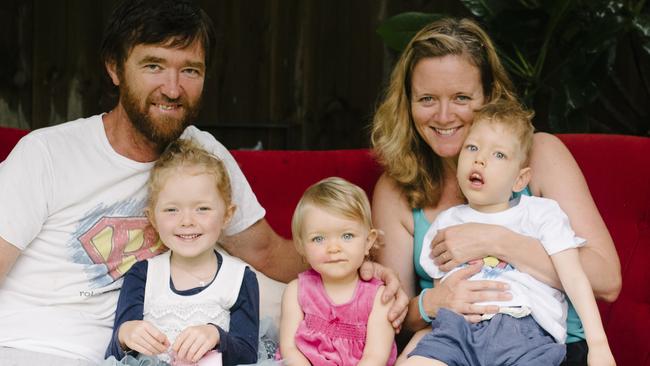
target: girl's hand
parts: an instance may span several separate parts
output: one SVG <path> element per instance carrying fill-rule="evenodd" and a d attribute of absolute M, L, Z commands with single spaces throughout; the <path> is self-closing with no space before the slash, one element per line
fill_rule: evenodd
<path fill-rule="evenodd" d="M 213 325 L 207 324 L 205 325 L 192 326 L 183 330 L 176 339 L 172 348 L 178 359 L 193 362 L 197 362 L 207 352 L 215 348 L 220 340 L 219 330 Z"/>
<path fill-rule="evenodd" d="M 451 226 L 438 231 L 431 243 L 431 257 L 441 270 L 447 272 L 461 264 L 495 254 L 494 250 L 490 247 L 490 243 L 498 242 L 500 233 L 502 227 L 494 225 L 474 223 L 467 223 L 465 224 Z M 491 239 L 491 242 L 484 242 L 487 238 Z"/>
<path fill-rule="evenodd" d="M 384 304 L 388 303 L 394 299 L 394 301 L 388 313 L 388 319 L 397 334 L 400 332 L 402 324 L 407 314 L 409 302 L 409 298 L 403 290 L 396 272 L 378 263 L 369 261 L 365 261 L 359 270 L 360 276 L 363 280 L 368 281 L 373 278 L 377 278 L 384 282 L 385 286 L 381 299 Z"/>
<path fill-rule="evenodd" d="M 165 352 L 169 346 L 169 342 L 166 336 L 150 323 L 142 320 L 125 321 L 120 327 L 118 333 L 118 340 L 123 349 L 125 348 L 136 351 L 141 354 L 152 356 Z"/>
<path fill-rule="evenodd" d="M 498 281 L 481 280 L 473 281 L 467 279 L 480 271 L 482 267 L 482 263 L 478 263 L 461 269 L 453 273 L 447 278 L 430 289 L 424 294 L 423 304 L 424 308 L 429 316 L 435 317 L 439 308 L 446 308 L 464 316 L 466 320 L 475 323 L 480 321 L 483 314 L 497 313 L 500 308 L 496 305 L 477 305 L 478 302 L 491 301 L 506 301 L 511 299 L 512 295 L 506 291 L 509 289 L 508 284 Z"/>

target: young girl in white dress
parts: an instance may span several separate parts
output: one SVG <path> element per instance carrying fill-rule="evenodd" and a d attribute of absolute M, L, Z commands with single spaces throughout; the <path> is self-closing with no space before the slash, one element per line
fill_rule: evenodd
<path fill-rule="evenodd" d="M 178 140 L 170 145 L 154 165 L 148 183 L 149 199 L 146 211 L 148 218 L 169 251 L 156 257 L 135 264 L 126 274 L 118 302 L 112 341 L 105 355 L 113 360 L 123 360 L 117 364 L 140 365 L 144 359 L 147 365 L 231 365 L 255 363 L 257 359 L 259 316 L 259 291 L 255 275 L 242 261 L 214 249 L 223 229 L 227 226 L 235 208 L 231 202 L 230 180 L 222 162 L 189 140 Z"/>

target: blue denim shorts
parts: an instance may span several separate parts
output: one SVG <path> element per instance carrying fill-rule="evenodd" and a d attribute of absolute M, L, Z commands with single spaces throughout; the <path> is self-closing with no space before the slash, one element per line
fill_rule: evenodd
<path fill-rule="evenodd" d="M 566 353 L 566 345 L 556 343 L 552 337 L 537 324 L 531 316 L 516 318 L 503 314 L 498 314 L 491 319 L 474 324 L 468 322 L 460 315 L 446 309 L 440 309 L 437 317 L 432 323 L 432 331 L 423 337 L 408 357 L 420 356 L 441 361 L 449 365 L 467 366 L 512 365 L 540 366 L 559 365 L 564 360 Z"/>

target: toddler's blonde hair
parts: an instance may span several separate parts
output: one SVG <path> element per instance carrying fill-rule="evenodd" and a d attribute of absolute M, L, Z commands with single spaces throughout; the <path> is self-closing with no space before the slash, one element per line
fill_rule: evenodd
<path fill-rule="evenodd" d="M 304 254 L 304 244 L 301 236 L 306 208 L 311 205 L 346 218 L 358 221 L 368 228 L 369 232 L 374 230 L 372 225 L 370 204 L 367 196 L 364 190 L 358 186 L 340 177 L 328 177 L 314 184 L 307 189 L 298 203 L 293 215 L 291 224 L 293 240 L 297 250 L 300 254 Z"/>

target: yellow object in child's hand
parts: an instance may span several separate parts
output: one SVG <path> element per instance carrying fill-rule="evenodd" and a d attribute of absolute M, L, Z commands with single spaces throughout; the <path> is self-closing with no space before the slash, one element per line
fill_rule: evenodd
<path fill-rule="evenodd" d="M 483 259 L 484 264 L 490 267 L 495 267 L 499 264 L 500 260 L 492 256 L 489 256 L 484 258 Z"/>

